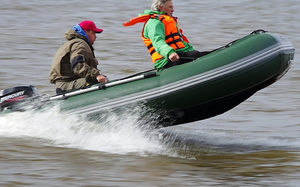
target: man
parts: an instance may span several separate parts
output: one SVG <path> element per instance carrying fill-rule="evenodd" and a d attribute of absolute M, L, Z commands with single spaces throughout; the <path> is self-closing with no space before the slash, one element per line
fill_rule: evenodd
<path fill-rule="evenodd" d="M 188 39 L 183 35 L 182 31 L 177 22 L 177 18 L 173 16 L 174 9 L 172 0 L 154 0 L 152 5 L 151 10 L 145 10 L 143 15 L 132 19 L 130 21 L 123 24 L 125 26 L 130 26 L 140 22 L 145 22 L 141 35 L 142 38 L 152 58 L 152 60 L 156 69 L 164 69 L 176 65 L 192 61 L 201 56 L 207 54 L 207 52 L 200 52 L 195 50 L 193 46 L 189 43 Z"/>
<path fill-rule="evenodd" d="M 49 76 L 50 82 L 56 85 L 56 91 L 59 95 L 59 93 L 69 92 L 77 89 L 84 88 L 92 84 L 98 83 L 108 82 L 106 76 L 100 74 L 100 72 L 97 68 L 98 62 L 96 58 L 95 58 L 93 45 L 96 39 L 96 33 L 100 33 L 104 30 L 97 28 L 94 22 L 89 20 L 81 22 L 65 33 L 65 37 L 68 41 L 63 44 L 59 49 L 56 54 L 53 60 Z"/>

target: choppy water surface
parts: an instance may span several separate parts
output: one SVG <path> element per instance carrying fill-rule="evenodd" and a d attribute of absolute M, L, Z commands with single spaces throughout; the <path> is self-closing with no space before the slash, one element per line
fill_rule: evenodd
<path fill-rule="evenodd" d="M 163 134 L 144 127 L 139 119 L 139 111 L 124 111 L 122 115 L 109 114 L 99 122 L 90 122 L 75 116 L 65 115 L 54 108 L 41 112 L 13 113 L 0 118 L 0 186 L 162 186 L 298 186 L 300 175 L 300 100 L 299 29 L 299 16 L 300 0 L 272 0 L 268 1 L 234 0 L 221 2 L 216 0 L 206 1 L 192 0 L 186 1 L 174 0 L 175 15 L 179 17 L 182 28 L 193 45 L 200 50 L 208 50 L 216 48 L 233 40 L 244 36 L 257 29 L 263 29 L 287 36 L 292 42 L 296 50 L 295 60 L 291 69 L 283 78 L 271 86 L 259 92 L 238 107 L 222 115 L 206 120 L 165 129 Z M 105 31 L 98 38 L 94 46 L 96 55 L 100 62 L 99 68 L 112 79 L 125 76 L 152 68 L 151 60 L 139 36 L 142 25 L 126 28 L 122 27 L 122 22 L 140 13 L 151 4 L 150 0 L 115 1 L 101 0 L 72 1 L 2 0 L 0 8 L 0 89 L 21 85 L 35 85 L 41 93 L 54 95 L 54 86 L 48 82 L 48 73 L 52 59 L 58 47 L 64 42 L 63 33 L 70 27 L 84 19 L 94 20 Z"/>

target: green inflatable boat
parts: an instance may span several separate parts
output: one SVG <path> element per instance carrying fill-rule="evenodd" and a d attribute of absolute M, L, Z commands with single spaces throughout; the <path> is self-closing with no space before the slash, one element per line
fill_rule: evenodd
<path fill-rule="evenodd" d="M 208 54 L 189 63 L 179 65 L 160 71 L 152 70 L 140 73 L 121 79 L 111 81 L 105 84 L 98 84 L 88 88 L 75 91 L 42 99 L 39 108 L 55 103 L 59 103 L 60 110 L 67 113 L 87 116 L 95 119 L 105 113 L 113 111 L 130 110 L 136 109 L 145 116 L 152 119 L 160 125 L 165 126 L 175 125 L 209 118 L 225 112 L 231 109 L 244 101 L 259 90 L 268 86 L 276 81 L 284 75 L 288 70 L 293 59 L 295 50 L 289 40 L 282 36 L 260 30 L 258 30 L 240 39 L 234 41 L 223 47 L 217 49 Z M 21 110 L 22 102 L 34 102 L 38 100 L 33 87 L 17 87 L 8 89 L 2 91 L 1 102 L 1 108 L 3 114 L 14 110 Z"/>

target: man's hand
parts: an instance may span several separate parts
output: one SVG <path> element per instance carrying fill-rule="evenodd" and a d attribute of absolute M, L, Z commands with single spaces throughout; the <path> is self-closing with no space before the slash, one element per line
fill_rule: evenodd
<path fill-rule="evenodd" d="M 106 77 L 102 75 L 98 75 L 96 78 L 99 83 L 103 83 L 108 82 L 108 81 L 107 77 Z"/>
<path fill-rule="evenodd" d="M 173 62 L 175 62 L 179 61 L 180 58 L 178 54 L 176 53 L 172 53 L 169 57 L 169 59 Z"/>

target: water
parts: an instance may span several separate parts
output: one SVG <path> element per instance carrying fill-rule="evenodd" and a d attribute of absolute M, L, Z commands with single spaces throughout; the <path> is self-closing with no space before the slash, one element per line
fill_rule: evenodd
<path fill-rule="evenodd" d="M 300 174 L 300 100 L 299 29 L 300 0 L 272 0 L 268 1 L 234 0 L 222 2 L 214 0 L 208 1 L 191 0 L 187 1 L 174 0 L 175 12 L 185 33 L 193 45 L 200 50 L 211 50 L 246 35 L 256 29 L 262 29 L 287 36 L 296 48 L 295 60 L 291 69 L 281 80 L 259 92 L 242 104 L 227 113 L 210 119 L 165 129 L 165 135 L 142 126 L 143 122 L 138 119 L 139 113 L 135 111 L 124 111 L 123 115 L 110 114 L 98 122 L 90 122 L 76 116 L 66 115 L 54 108 L 41 112 L 14 113 L 0 118 L 0 186 L 7 186 L 298 186 Z M 42 94 L 54 95 L 54 86 L 48 82 L 48 73 L 53 56 L 60 45 L 64 42 L 63 33 L 70 27 L 84 19 L 94 20 L 105 31 L 98 36 L 94 46 L 96 55 L 100 62 L 99 68 L 112 79 L 122 77 L 152 68 L 149 56 L 139 36 L 142 24 L 127 28 L 122 27 L 122 23 L 150 6 L 151 0 L 141 1 L 135 0 L 129 1 L 87 0 L 83 3 L 77 0 L 69 1 L 1 0 L 0 18 L 0 89 L 21 85 L 35 85 Z"/>

